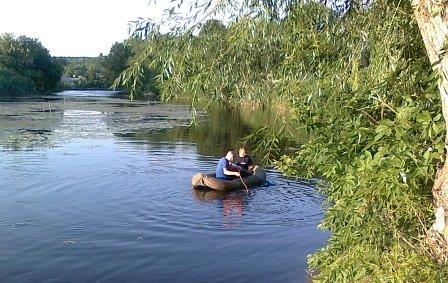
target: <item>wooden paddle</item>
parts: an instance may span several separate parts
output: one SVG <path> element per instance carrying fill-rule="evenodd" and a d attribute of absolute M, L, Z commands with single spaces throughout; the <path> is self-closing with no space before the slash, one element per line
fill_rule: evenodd
<path fill-rule="evenodd" d="M 240 172 L 239 176 L 240 180 L 244 186 L 246 190 L 246 192 L 249 192 L 248 186 L 245 184 L 241 175 L 241 170 L 243 170 L 249 173 L 248 171 L 240 167 L 239 168 L 239 174 Z"/>

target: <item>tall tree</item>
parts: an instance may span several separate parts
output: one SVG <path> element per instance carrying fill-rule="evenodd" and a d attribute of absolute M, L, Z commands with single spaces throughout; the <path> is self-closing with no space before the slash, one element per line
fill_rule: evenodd
<path fill-rule="evenodd" d="M 418 0 L 411 1 L 415 9 L 414 13 L 428 54 L 429 59 L 439 77 L 439 86 L 443 115 L 445 120 L 446 128 L 445 148 L 448 150 L 448 58 L 446 54 L 448 47 L 448 3 L 444 1 Z M 448 236 L 448 162 L 446 162 L 438 171 L 433 189 L 433 193 L 435 205 L 439 213 L 436 213 L 437 220 L 433 227 L 435 231 L 443 235 L 443 241 L 447 244 Z M 445 246 L 444 253 L 448 253 Z M 445 260 L 448 255 L 444 255 Z"/>
<path fill-rule="evenodd" d="M 37 91 L 42 92 L 50 91 L 54 89 L 60 80 L 62 73 L 62 65 L 51 57 L 48 50 L 36 39 L 29 38 L 24 36 L 15 37 L 10 34 L 5 34 L 0 37 L 0 67 L 11 70 L 19 76 L 30 80 L 34 85 Z"/>
<path fill-rule="evenodd" d="M 102 64 L 104 69 L 105 75 L 105 80 L 107 85 L 112 85 L 114 81 L 119 75 L 120 73 L 128 67 L 128 62 L 132 55 L 132 51 L 130 50 L 129 46 L 124 43 L 115 42 L 112 46 L 108 55 L 102 59 Z"/>

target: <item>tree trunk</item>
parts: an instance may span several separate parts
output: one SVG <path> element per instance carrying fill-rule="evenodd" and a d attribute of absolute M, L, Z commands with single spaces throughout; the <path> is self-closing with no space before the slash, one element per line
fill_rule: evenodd
<path fill-rule="evenodd" d="M 430 61 L 433 65 L 434 70 L 439 73 L 439 87 L 441 98 L 443 115 L 445 120 L 446 130 L 445 149 L 448 150 L 448 59 L 445 53 L 448 41 L 447 39 L 448 33 L 448 0 L 410 0 L 414 9 L 414 14 L 418 24 Z M 433 193 L 436 216 L 436 221 L 432 227 L 430 233 L 435 253 L 434 255 L 437 260 L 446 262 L 448 254 L 448 227 L 447 223 L 448 217 L 448 162 L 445 162 L 444 166 L 438 170 L 432 193 Z"/>

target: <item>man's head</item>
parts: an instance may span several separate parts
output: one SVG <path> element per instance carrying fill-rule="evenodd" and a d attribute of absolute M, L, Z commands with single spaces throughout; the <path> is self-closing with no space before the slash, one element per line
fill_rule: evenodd
<path fill-rule="evenodd" d="M 232 162 L 234 158 L 234 153 L 232 151 L 228 151 L 225 157 L 227 160 Z"/>
<path fill-rule="evenodd" d="M 244 147 L 240 147 L 239 151 L 239 155 L 240 157 L 244 157 L 248 154 L 247 153 L 246 147 L 242 146 Z"/>

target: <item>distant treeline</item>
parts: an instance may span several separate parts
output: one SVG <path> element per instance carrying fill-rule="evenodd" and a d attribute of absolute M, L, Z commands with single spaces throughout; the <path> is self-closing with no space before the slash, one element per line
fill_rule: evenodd
<path fill-rule="evenodd" d="M 107 89 L 111 87 L 117 77 L 135 61 L 135 57 L 142 53 L 146 45 L 144 40 L 132 38 L 113 44 L 108 55 L 101 54 L 97 57 L 52 57 L 47 49 L 37 39 L 3 33 L 0 37 L 0 97 L 15 97 L 19 96 L 43 94 L 65 89 L 88 88 L 96 88 Z M 140 94 L 151 92 L 158 93 L 157 86 L 154 78 L 156 74 L 146 67 L 142 72 L 145 81 L 137 87 Z"/>
<path fill-rule="evenodd" d="M 63 75 L 61 83 L 61 88 L 65 89 L 82 88 L 110 88 L 113 84 L 116 78 L 126 69 L 131 65 L 135 57 L 139 55 L 145 45 L 143 40 L 131 38 L 121 42 L 117 42 L 113 44 L 108 55 L 101 54 L 97 57 L 58 57 L 58 59 L 64 67 Z M 154 73 L 150 72 L 148 67 L 143 75 L 145 76 L 145 83 L 139 86 L 139 93 L 152 92 L 157 93 L 157 87 L 155 84 Z"/>
<path fill-rule="evenodd" d="M 17 37 L 11 34 L 0 35 L 0 97 L 11 97 L 25 95 L 32 95 L 40 93 L 45 93 L 54 90 L 57 86 L 62 75 L 63 67 L 59 62 L 50 56 L 49 52 L 38 40 L 22 36 Z"/>

